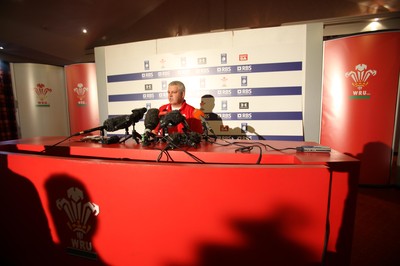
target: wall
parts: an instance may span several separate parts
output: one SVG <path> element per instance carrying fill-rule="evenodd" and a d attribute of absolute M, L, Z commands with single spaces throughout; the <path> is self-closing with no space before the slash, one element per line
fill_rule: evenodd
<path fill-rule="evenodd" d="M 65 86 L 64 81 L 64 68 L 50 65 L 23 63 L 15 63 L 11 65 L 14 94 L 17 102 L 17 119 L 20 130 L 21 138 L 29 138 L 39 136 L 69 136 L 69 126 L 67 112 L 67 103 Z"/>
<path fill-rule="evenodd" d="M 249 30 L 230 31 L 162 39 L 95 48 L 95 54 L 97 67 L 98 83 L 101 121 L 112 115 L 127 114 L 133 109 L 142 107 L 155 108 L 166 102 L 166 84 L 175 79 L 181 79 L 187 86 L 187 102 L 200 109 L 200 97 L 206 93 L 215 96 L 215 107 L 213 111 L 222 121 L 222 126 L 218 121 L 210 119 L 210 123 L 219 136 L 242 136 L 255 139 L 274 139 L 318 141 L 320 112 L 322 49 L 322 24 L 312 24 Z M 139 123 L 136 128 L 140 133 L 144 128 Z"/>

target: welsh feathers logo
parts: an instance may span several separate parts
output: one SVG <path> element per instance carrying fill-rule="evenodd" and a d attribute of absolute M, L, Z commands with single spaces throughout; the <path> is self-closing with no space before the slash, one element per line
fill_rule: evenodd
<path fill-rule="evenodd" d="M 85 100 L 88 90 L 89 89 L 82 84 L 83 83 L 78 83 L 76 87 L 73 90 L 77 96 L 78 98 L 78 105 L 86 105 L 86 101 Z"/>
<path fill-rule="evenodd" d="M 368 68 L 366 64 L 359 64 L 355 66 L 355 71 L 349 71 L 345 73 L 345 77 L 347 78 L 351 78 L 352 82 L 352 86 L 356 88 L 358 90 L 353 90 L 353 94 L 349 97 L 354 98 L 365 99 L 369 99 L 371 94 L 367 91 L 366 87 L 368 86 L 368 82 L 369 78 L 374 76 L 378 73 L 376 72 L 378 71 L 369 69 Z"/>
<path fill-rule="evenodd" d="M 98 205 L 88 201 L 84 201 L 84 195 L 83 191 L 76 187 L 72 187 L 67 190 L 67 198 L 61 198 L 56 201 L 56 206 L 60 211 L 64 211 L 66 215 L 67 225 L 73 234 L 71 238 L 71 245 L 68 249 L 70 253 L 77 253 L 89 257 L 97 257 L 93 250 L 93 247 L 90 236 L 94 225 L 94 216 L 98 216 L 100 211 Z"/>
<path fill-rule="evenodd" d="M 50 106 L 50 105 L 47 100 L 48 95 L 52 92 L 52 89 L 47 87 L 42 83 L 38 83 L 34 89 L 37 98 L 37 102 L 36 106 L 46 106 L 46 107 Z"/>

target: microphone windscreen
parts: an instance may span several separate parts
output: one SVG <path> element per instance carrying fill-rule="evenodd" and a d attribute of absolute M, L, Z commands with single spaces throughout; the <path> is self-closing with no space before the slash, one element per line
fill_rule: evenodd
<path fill-rule="evenodd" d="M 160 123 L 160 125 L 163 129 L 164 128 L 168 126 L 175 126 L 185 121 L 185 117 L 181 114 L 179 110 L 173 110 L 165 115 Z"/>
<path fill-rule="evenodd" d="M 105 130 L 110 132 L 129 127 L 132 123 L 132 122 L 129 115 L 120 115 L 122 116 L 118 116 L 107 119 L 104 121 L 103 125 L 105 129 Z"/>
<path fill-rule="evenodd" d="M 152 108 L 147 111 L 144 121 L 145 128 L 148 129 L 152 130 L 156 128 L 159 122 L 159 110 L 155 108 Z"/>
<path fill-rule="evenodd" d="M 201 134 L 200 134 L 196 132 L 190 132 L 188 136 L 189 137 L 189 141 L 190 145 L 188 146 L 194 146 L 200 143 L 202 138 Z"/>
<path fill-rule="evenodd" d="M 205 115 L 204 112 L 199 109 L 195 109 L 193 112 L 193 117 L 197 119 L 197 120 L 201 120 L 202 116 L 204 118 Z"/>
<path fill-rule="evenodd" d="M 133 123 L 135 123 L 139 121 L 141 119 L 142 119 L 147 110 L 148 109 L 144 107 L 142 108 L 134 109 L 132 110 L 131 119 Z"/>

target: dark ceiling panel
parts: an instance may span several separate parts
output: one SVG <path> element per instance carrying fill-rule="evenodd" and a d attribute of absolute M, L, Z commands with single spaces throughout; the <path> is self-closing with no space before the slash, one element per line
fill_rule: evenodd
<path fill-rule="evenodd" d="M 5 47 L 0 52 L 0 59 L 12 62 L 25 62 L 61 65 L 94 61 L 93 48 L 99 46 L 184 35 L 203 33 L 218 30 L 227 30 L 246 27 L 253 28 L 277 26 L 285 23 L 339 17 L 364 15 L 374 12 L 394 12 L 399 11 L 399 0 L 371 0 L 367 1 L 359 0 L 281 0 L 277 1 L 259 0 L 149 0 L 73 0 L 2 0 L 0 4 L 0 46 Z M 85 26 L 88 30 L 87 34 L 81 33 Z"/>

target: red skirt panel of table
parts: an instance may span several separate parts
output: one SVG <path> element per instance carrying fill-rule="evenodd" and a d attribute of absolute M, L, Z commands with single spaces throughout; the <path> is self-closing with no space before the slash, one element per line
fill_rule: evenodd
<path fill-rule="evenodd" d="M 268 156 L 280 164 L 266 164 L 162 162 L 123 160 L 91 157 L 77 158 L 70 154 L 78 151 L 82 154 L 114 149 L 114 153 L 129 151 L 133 154 L 142 153 L 141 149 L 95 147 L 91 144 L 68 145 L 69 155 L 44 155 L 36 152 L 39 148 L 48 144 L 22 143 L 18 149 L 10 148 L 12 144 L 1 145 L 1 196 L 1 213 L 6 213 L 0 223 L 3 229 L 1 239 L 8 239 L 3 244 L 1 261 L 25 264 L 34 263 L 66 265 L 182 265 L 309 265 L 321 262 L 324 257 L 328 263 L 333 260 L 349 264 L 349 251 L 341 250 L 350 246 L 354 217 L 358 162 L 339 154 L 334 155 L 331 161 L 321 154 L 318 160 L 304 154 L 287 154 L 272 153 Z M 249 162 L 256 158 L 256 154 L 239 154 L 235 160 Z M 215 158 L 213 151 L 196 151 L 205 158 Z M 331 227 L 329 238 L 326 230 L 328 221 Z M 325 241 L 330 241 L 325 251 Z"/>

